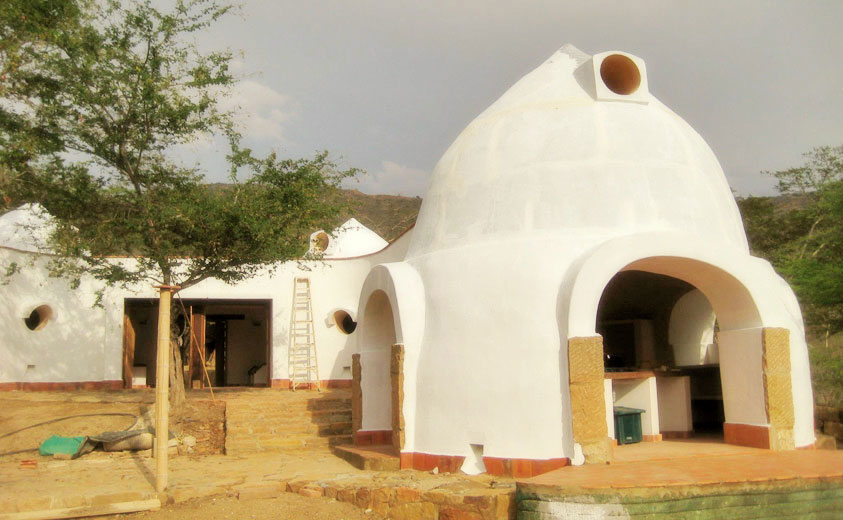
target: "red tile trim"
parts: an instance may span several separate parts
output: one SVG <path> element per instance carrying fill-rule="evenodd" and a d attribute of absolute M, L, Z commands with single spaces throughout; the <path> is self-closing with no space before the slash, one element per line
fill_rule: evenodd
<path fill-rule="evenodd" d="M 123 389 L 123 380 L 108 380 L 106 381 L 64 382 L 18 382 L 0 383 L 0 391 L 63 391 L 86 390 L 119 390 Z"/>
<path fill-rule="evenodd" d="M 400 453 L 400 469 L 413 469 L 413 453 Z"/>
<path fill-rule="evenodd" d="M 352 388 L 352 379 L 332 379 L 330 380 L 320 380 L 319 383 L 320 388 L 327 389 Z M 270 385 L 271 388 L 280 389 L 289 389 L 291 385 L 290 383 L 290 379 L 284 378 L 286 379 L 272 379 Z M 297 385 L 297 388 L 317 389 L 315 384 L 309 384 L 307 385 Z"/>
<path fill-rule="evenodd" d="M 353 433 L 354 445 L 359 446 L 386 445 L 392 445 L 392 430 L 360 430 Z"/>
<path fill-rule="evenodd" d="M 812 444 L 804 446 L 798 447 L 795 449 L 800 450 L 816 450 L 816 443 L 812 443 Z"/>
<path fill-rule="evenodd" d="M 564 458 L 539 460 L 533 459 L 519 459 L 488 457 L 483 458 L 487 474 L 498 476 L 507 476 L 519 478 L 536 476 L 569 465 L 571 460 Z M 405 452 L 400 455 L 402 469 L 414 469 L 422 471 L 430 471 L 437 467 L 440 473 L 458 472 L 465 461 L 465 456 L 452 456 Z"/>
<path fill-rule="evenodd" d="M 693 431 L 662 431 L 661 434 L 664 439 L 687 439 L 693 436 Z"/>
<path fill-rule="evenodd" d="M 661 442 L 663 439 L 663 434 L 659 433 L 661 434 L 649 435 L 642 435 L 642 441 L 645 442 Z"/>
<path fill-rule="evenodd" d="M 762 426 L 732 423 L 724 423 L 724 439 L 727 444 L 733 444 L 743 446 L 770 449 L 770 437 L 769 426 Z"/>

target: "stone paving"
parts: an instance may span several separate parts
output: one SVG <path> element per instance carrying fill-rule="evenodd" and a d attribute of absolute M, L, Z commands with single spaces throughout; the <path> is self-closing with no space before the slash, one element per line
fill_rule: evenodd
<path fill-rule="evenodd" d="M 170 463 L 168 492 L 162 501 L 175 503 L 197 498 L 228 495 L 244 499 L 273 497 L 283 492 L 294 492 L 305 496 L 334 498 L 391 518 L 467 518 L 486 519 L 511 518 L 514 513 L 514 481 L 483 476 L 441 475 L 415 471 L 377 472 L 358 470 L 324 448 L 316 448 L 298 453 L 260 454 L 244 456 L 173 457 Z M 75 460 L 37 459 L 37 468 L 22 468 L 12 460 L 0 465 L 0 520 L 11 513 L 140 501 L 154 499 L 154 459 L 147 457 L 118 457 L 94 453 Z"/>

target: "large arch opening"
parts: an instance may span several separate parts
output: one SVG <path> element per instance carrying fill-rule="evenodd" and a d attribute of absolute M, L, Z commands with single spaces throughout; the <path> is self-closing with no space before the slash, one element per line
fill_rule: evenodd
<path fill-rule="evenodd" d="M 397 338 L 392 304 L 384 290 L 374 290 L 367 300 L 359 329 L 360 371 L 360 388 L 362 392 L 362 421 L 360 425 L 360 431 L 356 432 L 357 438 L 367 438 L 366 444 L 390 444 L 392 428 L 392 385 L 390 369 L 392 348 Z"/>
<path fill-rule="evenodd" d="M 571 289 L 568 301 L 568 362 L 574 442 L 581 444 L 587 461 L 600 462 L 613 458 L 605 440 L 615 438 L 615 406 L 640 409 L 642 440 L 660 440 L 664 432 L 692 435 L 694 431 L 689 370 L 719 369 L 720 395 L 716 395 L 716 376 L 699 377 L 701 387 L 697 401 L 714 400 L 717 411 L 722 400 L 723 418 L 701 410 L 696 417 L 700 431 L 722 424 L 723 438 L 729 444 L 775 449 L 792 449 L 794 444 L 794 410 L 792 394 L 789 329 L 762 322 L 762 307 L 771 317 L 770 301 L 756 300 L 755 295 L 766 294 L 753 264 L 733 255 L 712 255 L 677 236 L 645 243 L 623 239 L 603 245 L 581 264 Z M 610 359 L 613 352 L 620 358 L 604 366 L 604 336 L 597 333 L 599 328 L 606 337 Z M 685 252 L 687 256 L 652 255 L 660 250 Z M 689 348 L 688 341 L 698 342 Z"/>
<path fill-rule="evenodd" d="M 604 369 L 611 395 L 613 438 L 622 444 L 637 440 L 635 434 L 629 439 L 620 438 L 624 419 L 614 407 L 646 410 L 641 415 L 641 440 L 696 437 L 722 439 L 725 419 L 719 361 L 715 334 L 716 316 L 705 295 L 686 281 L 670 276 L 640 270 L 625 270 L 616 274 L 604 289 L 597 311 L 597 332 L 603 337 Z"/>

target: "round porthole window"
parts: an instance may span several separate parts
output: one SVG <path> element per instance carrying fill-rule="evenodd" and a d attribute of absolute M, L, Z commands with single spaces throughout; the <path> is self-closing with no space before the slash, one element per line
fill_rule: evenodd
<path fill-rule="evenodd" d="M 319 231 L 311 240 L 311 246 L 312 250 L 316 253 L 324 253 L 328 246 L 330 241 L 329 236 L 323 231 Z"/>
<path fill-rule="evenodd" d="M 53 316 L 52 308 L 48 305 L 40 305 L 31 311 L 30 315 L 26 318 L 24 318 L 24 322 L 28 329 L 34 331 L 41 330 Z"/>
<path fill-rule="evenodd" d="M 356 330 L 357 324 L 353 319 L 349 313 L 343 310 L 339 310 L 334 313 L 334 320 L 339 330 L 345 334 L 351 334 Z"/>
<path fill-rule="evenodd" d="M 607 88 L 613 92 L 620 95 L 630 95 L 637 91 L 641 83 L 641 74 L 637 66 L 633 60 L 626 56 L 619 54 L 613 54 L 604 58 L 600 66 L 600 74 L 603 81 Z"/>

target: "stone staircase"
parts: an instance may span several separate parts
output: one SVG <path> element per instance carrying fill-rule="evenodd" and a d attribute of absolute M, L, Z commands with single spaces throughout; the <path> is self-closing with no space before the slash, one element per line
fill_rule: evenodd
<path fill-rule="evenodd" d="M 351 400 L 348 390 L 299 390 L 295 392 L 275 389 L 224 389 L 219 394 L 219 398 L 226 401 L 226 430 L 225 453 L 229 455 L 244 455 L 253 453 L 297 451 L 311 449 L 327 449 L 333 446 L 352 443 Z"/>

